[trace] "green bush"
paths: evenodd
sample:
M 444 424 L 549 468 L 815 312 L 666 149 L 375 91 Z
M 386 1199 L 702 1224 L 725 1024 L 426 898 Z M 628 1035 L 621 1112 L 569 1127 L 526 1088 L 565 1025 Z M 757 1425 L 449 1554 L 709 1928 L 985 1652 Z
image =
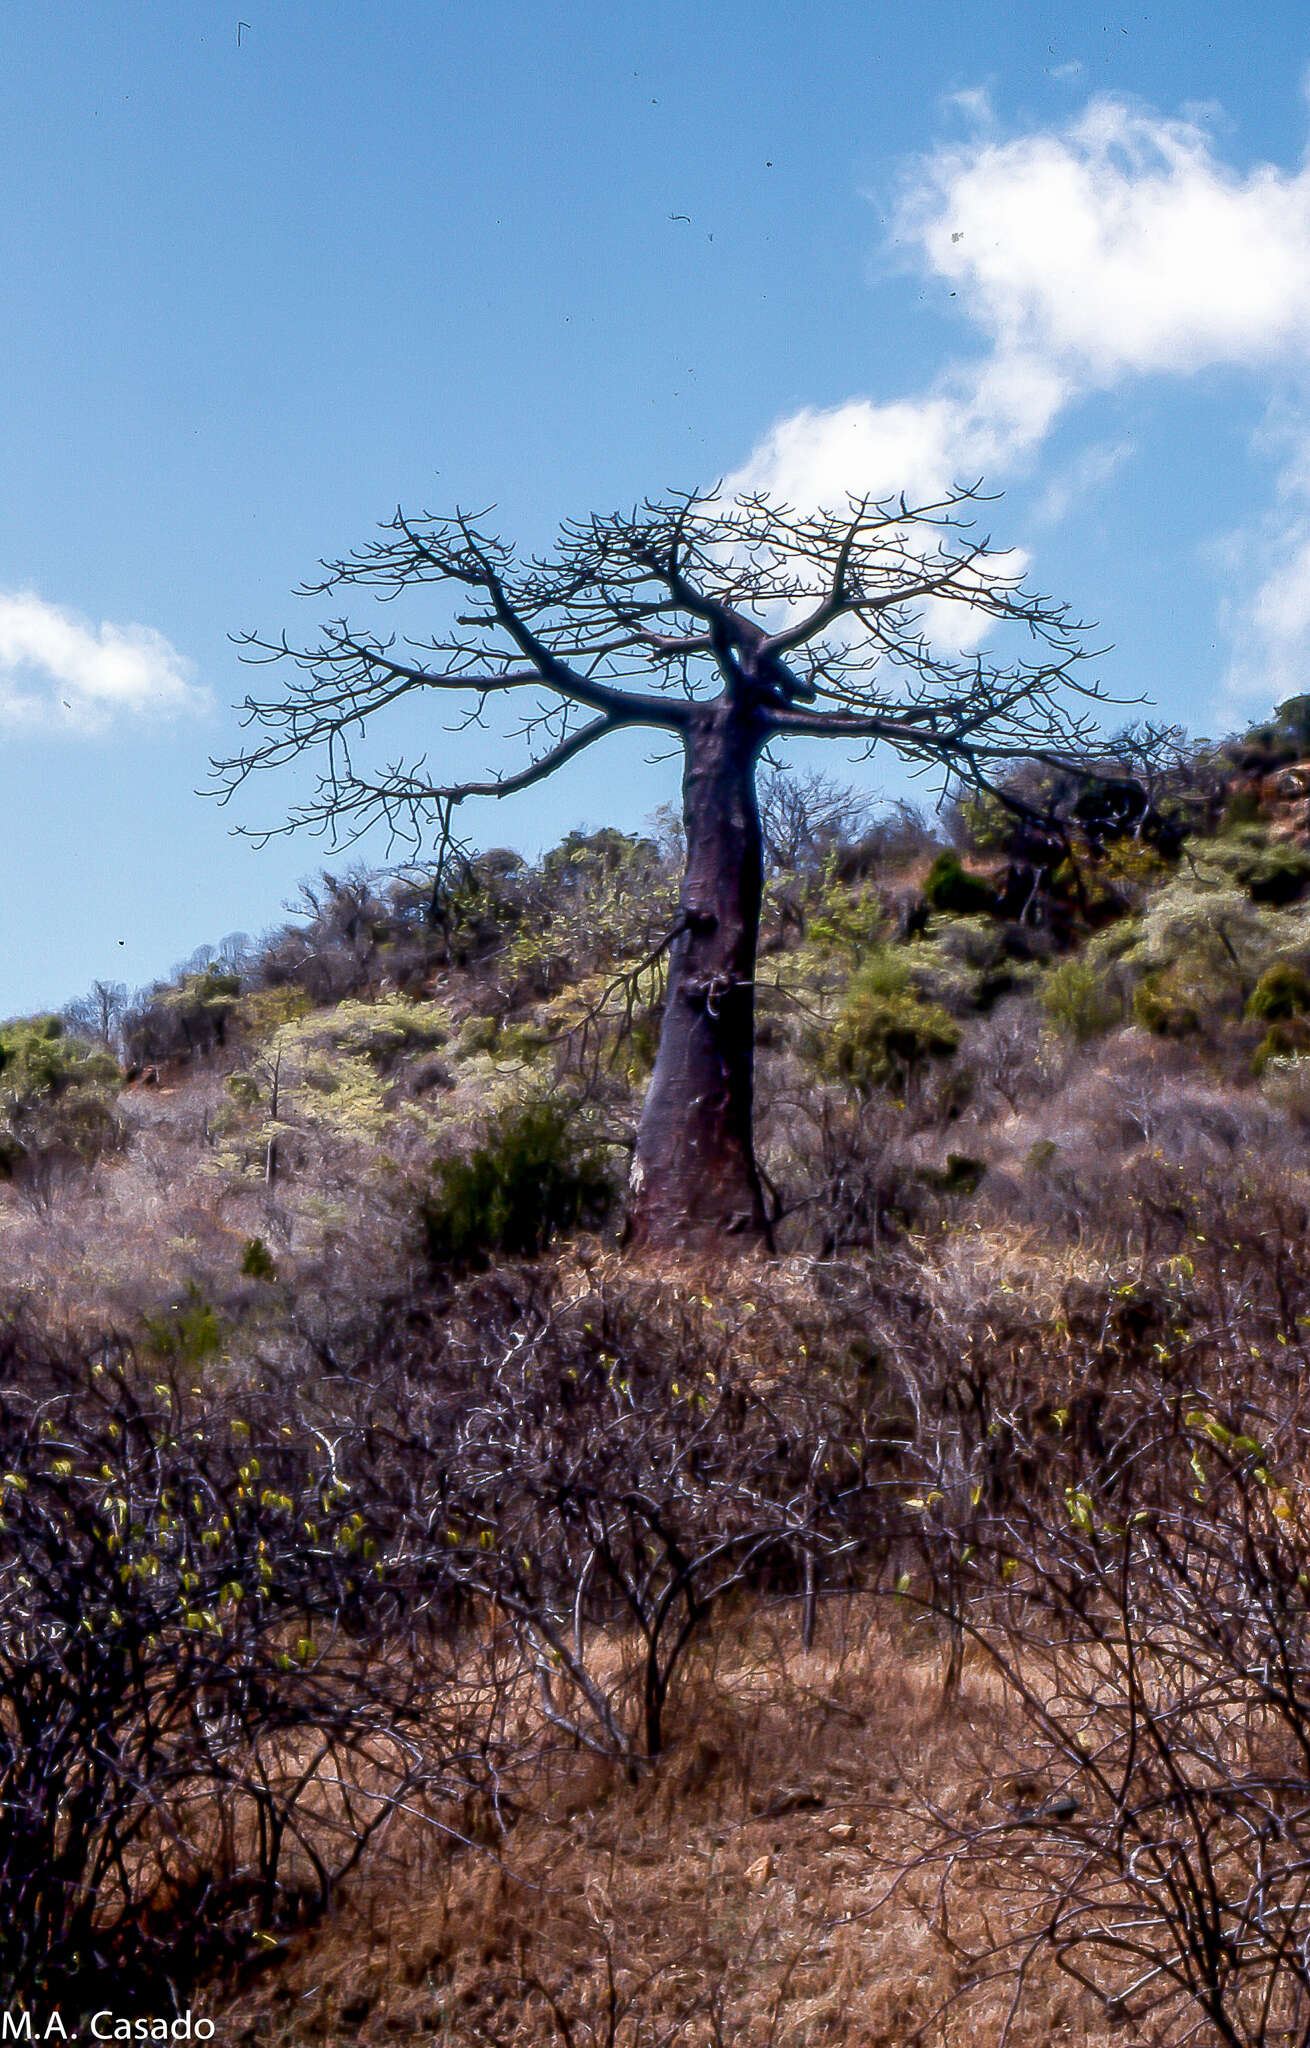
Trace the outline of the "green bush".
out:
M 165 1315 L 144 1320 L 145 1334 L 150 1347 L 159 1357 L 175 1361 L 182 1366 L 193 1366 L 222 1350 L 225 1339 L 224 1325 L 217 1310 L 192 1283 L 187 1289 L 183 1301 Z
M 502 1028 L 494 1044 L 494 1051 L 498 1057 L 509 1060 L 518 1060 L 531 1065 L 551 1043 L 552 1033 L 541 1021 L 529 1020 Z
M 1277 961 L 1264 971 L 1244 1006 L 1247 1019 L 1272 1022 L 1287 1019 L 1310 1009 L 1310 977 L 1292 962 Z
M 124 1021 L 124 1041 L 130 1064 L 137 1066 L 207 1054 L 226 1045 L 229 1022 L 237 1011 L 242 989 L 240 976 L 210 968 L 186 975 L 175 985 L 160 984 L 138 999 Z
M 65 1034 L 57 1016 L 41 1016 L 0 1025 L 0 1175 L 17 1176 L 36 1172 L 44 1162 L 88 1166 L 121 1143 L 123 1132 L 113 1104 L 120 1078 L 117 1060 L 102 1048 Z
M 924 883 L 924 896 L 933 910 L 968 915 L 989 911 L 995 908 L 996 898 L 991 885 L 983 879 L 967 872 L 963 867 L 957 854 L 944 849 L 933 862 Z
M 1252 1072 L 1255 1078 L 1261 1079 L 1272 1063 L 1305 1060 L 1310 1053 L 1310 1018 L 1299 1013 L 1273 1020 L 1252 1058 Z
M 616 1190 L 600 1155 L 580 1144 L 574 1121 L 565 1109 L 540 1101 L 502 1114 L 487 1141 L 466 1157 L 439 1161 L 434 1172 L 435 1186 L 421 1208 L 427 1253 L 434 1264 L 462 1269 L 483 1267 L 493 1254 L 535 1257 L 554 1236 L 577 1228 L 598 1227 L 610 1211 Z
M 1071 958 L 1053 968 L 1047 978 L 1041 994 L 1042 1007 L 1055 1028 L 1082 1044 L 1102 1035 L 1122 1021 L 1123 1009 L 1121 1000 L 1094 966 L 1080 958 Z
M 0 1093 L 10 1100 L 25 1103 L 59 1094 L 75 1086 L 116 1086 L 120 1077 L 117 1062 L 110 1053 L 64 1033 L 62 1021 L 54 1015 L 15 1020 L 0 1027 Z
M 1248 828 L 1258 825 L 1261 817 L 1259 798 L 1253 789 L 1234 789 L 1225 802 L 1218 829 L 1221 836 L 1230 837 L 1239 835 Z
M 1237 744 L 1235 750 L 1236 758 L 1245 767 L 1267 773 L 1286 763 L 1305 758 L 1310 752 L 1310 696 L 1300 695 L 1288 699 L 1276 707 L 1273 718 L 1265 723 L 1252 726 Z
M 459 1028 L 456 1044 L 457 1056 L 468 1057 L 491 1052 L 496 1048 L 500 1028 L 497 1018 L 473 1013 L 465 1019 Z
M 1168 969 L 1148 974 L 1133 993 L 1133 1012 L 1136 1023 L 1157 1036 L 1181 1038 L 1197 1033 L 1201 1028 L 1201 1019 L 1195 1004 Z
M 822 953 L 849 953 L 858 959 L 885 936 L 889 923 L 887 910 L 877 889 L 868 882 L 854 889 L 838 879 L 836 856 L 825 861 L 817 897 L 805 921 L 806 936 Z
M 1208 867 L 1229 877 L 1244 890 L 1250 902 L 1280 909 L 1301 899 L 1310 885 L 1310 851 L 1284 841 L 1272 841 L 1262 823 L 1225 823 L 1220 842 L 1196 842 Z
M 254 1236 L 245 1243 L 240 1264 L 240 1270 L 243 1276 L 260 1281 L 271 1281 L 276 1278 L 277 1269 L 275 1260 L 264 1240 L 258 1236 Z
M 448 1018 L 438 1006 L 408 1002 L 391 997 L 372 1002 L 356 1001 L 341 1002 L 312 1027 L 312 1037 L 349 1057 L 365 1058 L 379 1075 L 391 1075 L 403 1061 L 445 1046 L 449 1038 Z
M 1253 902 L 1279 908 L 1300 900 L 1310 882 L 1310 855 L 1301 849 L 1285 845 L 1272 845 L 1256 858 L 1239 874 Z
M 947 1057 L 958 1049 L 962 1029 L 942 1006 L 926 1000 L 911 984 L 909 970 L 895 955 L 879 954 L 853 978 L 840 1011 L 829 1048 L 829 1061 L 838 1073 L 861 1089 L 901 1084 L 930 1059 Z

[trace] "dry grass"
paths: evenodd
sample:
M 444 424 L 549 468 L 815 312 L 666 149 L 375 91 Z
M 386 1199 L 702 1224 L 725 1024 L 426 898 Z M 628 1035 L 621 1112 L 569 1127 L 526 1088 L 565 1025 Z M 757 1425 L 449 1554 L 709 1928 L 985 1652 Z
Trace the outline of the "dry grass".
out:
M 922 1800 L 954 1808 L 979 1800 L 1008 1744 L 997 1682 L 969 1663 L 957 1699 L 942 1703 L 942 1660 L 930 1636 L 864 1601 L 832 1602 L 813 1651 L 797 1649 L 792 1615 L 763 1615 L 723 1629 L 707 1644 L 681 1694 L 677 1738 L 658 1767 L 634 1782 L 600 1761 L 557 1755 L 542 1768 L 511 1830 L 453 1854 L 418 1822 L 400 1823 L 326 1925 L 302 1936 L 220 2011 L 230 2039 L 327 2042 L 421 2034 L 438 2043 L 635 2048 L 676 2041 L 690 2048 L 819 2048 L 819 2043 L 954 2048 L 998 2039 L 1012 1996 L 1004 1983 L 972 1988 L 969 1955 L 993 1943 L 1005 1904 L 978 1891 L 945 1900 L 931 1871 L 893 1876 L 917 1852 Z M 1013 2048 L 1109 2040 L 1087 1997 L 1040 1967 L 1029 1980 Z

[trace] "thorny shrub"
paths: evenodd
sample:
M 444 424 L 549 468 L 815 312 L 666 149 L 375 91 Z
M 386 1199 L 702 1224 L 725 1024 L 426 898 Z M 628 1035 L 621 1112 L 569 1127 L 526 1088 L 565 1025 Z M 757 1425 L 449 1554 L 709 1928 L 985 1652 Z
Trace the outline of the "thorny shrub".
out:
M 496 1701 L 473 1681 L 453 1679 L 431 1587 L 409 1541 L 400 1556 L 378 1552 L 327 1440 L 256 1398 L 202 1409 L 176 1375 L 144 1381 L 121 1348 L 70 1360 L 26 1347 L 11 1334 L 0 1393 L 0 1978 L 5 1998 L 61 2001 L 66 2014 L 103 1995 L 103 1972 L 113 1970 L 124 2001 L 182 2002 L 197 1976 L 275 1941 L 287 1920 L 317 1914 L 404 1797 L 439 1797 L 486 1770 Z M 379 1657 L 383 1639 L 405 1654 Z
M 1077 1448 L 1014 1443 L 1032 1471 L 1024 1490 L 999 1503 L 984 1477 L 963 1496 L 934 1488 L 911 1503 L 935 1524 L 936 1584 L 926 1603 L 939 1608 L 1000 1677 L 1020 1740 L 1016 1756 L 987 1758 L 980 1795 L 949 1812 L 928 1801 L 926 1861 L 939 1867 L 944 1915 L 953 1889 L 981 1880 L 1005 1898 L 1009 1932 L 987 1952 L 957 1953 L 972 1983 L 1009 1974 L 1017 2013 L 1029 1971 L 1045 1955 L 1094 1997 L 1107 2019 L 1165 2044 L 1212 2038 L 1239 2048 L 1289 2048 L 1310 2038 L 1310 1528 L 1306 1482 L 1310 1444 L 1301 1415 L 1277 1422 L 1242 1389 L 1223 1408 L 1189 1404 L 1183 1385 L 1161 1397 L 1139 1384 L 1096 1461 Z M 941 1607 L 941 1554 L 953 1553 L 952 1599 Z

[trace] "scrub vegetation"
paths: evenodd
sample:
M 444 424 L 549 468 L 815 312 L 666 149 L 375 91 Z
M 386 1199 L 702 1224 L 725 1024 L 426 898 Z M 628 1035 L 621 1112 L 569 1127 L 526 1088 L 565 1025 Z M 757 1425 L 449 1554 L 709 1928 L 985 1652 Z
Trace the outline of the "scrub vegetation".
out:
M 105 2007 L 204 2013 L 233 2042 L 388 2040 L 562 2048 L 1200 2042 L 1284 2048 L 1310 2037 L 1310 705 L 1219 746 L 1134 728 L 1077 781 L 1035 760 L 934 818 L 871 806 L 819 776 L 764 775 L 754 1143 L 768 1230 L 730 1258 L 632 1240 L 629 1177 L 658 1035 L 682 868 L 677 826 L 572 833 L 535 865 L 497 849 L 428 869 L 323 875 L 284 928 L 203 951 L 149 991 L 99 985 L 63 1015 L 0 1025 L 0 1988 L 68 2022 Z

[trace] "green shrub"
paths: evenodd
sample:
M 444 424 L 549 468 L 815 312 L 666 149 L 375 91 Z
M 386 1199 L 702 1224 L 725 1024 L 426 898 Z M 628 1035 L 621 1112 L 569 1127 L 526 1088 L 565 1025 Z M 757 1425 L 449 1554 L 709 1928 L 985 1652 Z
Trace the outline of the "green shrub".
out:
M 226 1045 L 228 1026 L 237 1010 L 242 988 L 240 976 L 210 968 L 183 976 L 176 985 L 159 984 L 138 999 L 124 1020 L 124 1041 L 129 1061 L 136 1066 L 207 1054 Z
M 502 1029 L 493 1047 L 498 1057 L 531 1064 L 551 1043 L 552 1033 L 543 1023 L 531 1019 Z
M 980 877 L 968 873 L 963 867 L 957 854 L 944 849 L 933 862 L 924 883 L 924 896 L 933 910 L 968 915 L 989 911 L 995 908 L 996 898 L 991 885 Z
M 1241 765 L 1266 773 L 1288 762 L 1305 758 L 1310 751 L 1310 696 L 1300 695 L 1288 699 L 1276 707 L 1273 718 L 1265 723 L 1252 726 L 1236 745 L 1236 756 Z
M 277 1269 L 275 1260 L 264 1240 L 257 1235 L 245 1242 L 239 1269 L 243 1276 L 260 1281 L 270 1281 L 276 1278 Z
M 1277 961 L 1265 970 L 1248 999 L 1244 1009 L 1247 1019 L 1272 1022 L 1289 1018 L 1310 1009 L 1310 979 L 1303 970 L 1290 962 Z
M 58 1017 L 41 1016 L 0 1025 L 0 1176 L 32 1174 L 43 1164 L 62 1163 L 87 1166 L 122 1143 L 123 1131 L 113 1103 L 121 1076 L 115 1058 L 102 1048 L 65 1034 Z
M 1310 855 L 1301 849 L 1285 845 L 1274 845 L 1269 847 L 1242 870 L 1240 876 L 1253 902 L 1279 908 L 1300 900 L 1310 882 Z
M 313 1006 L 307 991 L 293 985 L 284 984 L 248 992 L 239 1001 L 232 1020 L 248 1038 L 259 1040 L 271 1038 L 284 1026 L 298 1022 L 309 1014 Z
M 499 1033 L 499 1025 L 496 1017 L 474 1014 L 467 1017 L 459 1028 L 456 1044 L 456 1051 L 459 1056 L 467 1057 L 491 1052 L 495 1049 Z
M 306 1029 L 305 1040 L 348 1058 L 367 1060 L 375 1073 L 388 1077 L 406 1060 L 445 1046 L 449 1037 L 448 1018 L 441 1008 L 388 997 L 372 1002 L 357 1000 L 343 1002 L 318 1017 Z
M 56 1096 L 72 1085 L 116 1087 L 120 1076 L 117 1062 L 110 1053 L 64 1033 L 62 1022 L 57 1016 L 40 1016 L 0 1025 L 0 1093 L 12 1101 L 28 1103 L 42 1097 Z
M 483 1267 L 493 1254 L 535 1257 L 555 1235 L 581 1227 L 599 1227 L 611 1208 L 616 1190 L 600 1155 L 580 1144 L 574 1122 L 566 1109 L 540 1101 L 502 1114 L 487 1141 L 466 1157 L 439 1161 L 434 1172 L 435 1187 L 421 1208 L 428 1256 L 436 1264 L 458 1268 Z
M 1310 1018 L 1300 1014 L 1292 1014 L 1273 1021 L 1252 1058 L 1252 1072 L 1255 1078 L 1261 1078 L 1272 1063 L 1305 1060 L 1310 1053 Z
M 947 1057 L 958 1049 L 962 1029 L 943 1007 L 926 1000 L 912 987 L 908 967 L 894 955 L 882 954 L 870 961 L 852 980 L 840 1011 L 829 1048 L 829 1060 L 836 1072 L 862 1089 L 901 1084 L 930 1059 Z
M 188 1287 L 182 1302 L 164 1316 L 144 1319 L 145 1334 L 151 1349 L 159 1356 L 186 1366 L 192 1366 L 221 1351 L 225 1340 L 225 1330 L 218 1312 L 193 1284 Z
M 961 800 L 958 806 L 960 824 L 972 849 L 983 853 L 1007 850 L 1013 838 L 1015 825 L 1014 813 L 993 792 L 985 791 Z
M 1175 977 L 1166 971 L 1147 974 L 1134 992 L 1133 1009 L 1135 1021 L 1144 1028 L 1158 1036 L 1179 1038 L 1198 1033 L 1201 1028 L 1201 1020 L 1195 1004 L 1178 984 Z
M 1104 976 L 1083 958 L 1070 958 L 1052 969 L 1042 990 L 1041 1001 L 1046 1015 L 1057 1029 L 1080 1043 L 1099 1037 L 1122 1021 L 1123 1004 Z
M 867 882 L 855 890 L 842 882 L 836 874 L 836 860 L 834 855 L 825 862 L 817 900 L 807 916 L 805 925 L 806 937 L 823 953 L 847 952 L 858 958 L 885 936 L 889 922 L 887 910 L 877 889 Z
M 1228 797 L 1225 803 L 1218 829 L 1221 836 L 1235 836 L 1252 826 L 1259 824 L 1261 814 L 1259 798 L 1253 789 L 1235 789 Z
M 626 1076 L 633 1085 L 643 1085 L 653 1071 L 657 1055 L 663 1013 L 657 1008 L 651 1008 L 634 1015 L 623 1043 Z M 757 1042 L 765 1042 L 757 1037 Z

